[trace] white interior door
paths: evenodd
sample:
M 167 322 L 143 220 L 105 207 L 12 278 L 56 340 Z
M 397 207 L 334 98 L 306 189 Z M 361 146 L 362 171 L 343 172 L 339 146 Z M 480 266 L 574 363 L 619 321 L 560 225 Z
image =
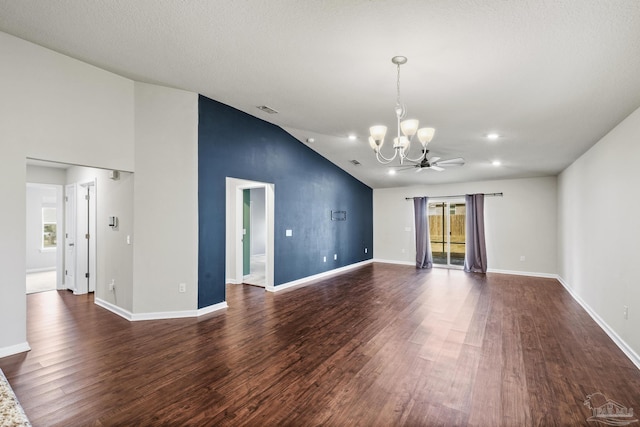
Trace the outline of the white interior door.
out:
M 76 268 L 76 184 L 70 184 L 65 187 L 65 242 L 64 281 L 66 288 L 75 292 L 76 290 L 75 274 Z
M 77 227 L 76 244 L 76 288 L 74 293 L 78 294 L 82 294 L 95 291 L 95 276 L 96 252 L 95 248 L 96 232 L 96 207 L 95 202 L 96 198 L 95 181 L 79 184 L 78 187 L 76 227 Z
M 88 191 L 89 195 L 88 208 L 88 231 L 89 235 L 88 244 L 88 272 L 89 276 L 88 280 L 89 292 L 95 292 L 96 286 L 96 240 L 97 236 L 96 229 L 96 185 L 94 184 L 89 186 Z

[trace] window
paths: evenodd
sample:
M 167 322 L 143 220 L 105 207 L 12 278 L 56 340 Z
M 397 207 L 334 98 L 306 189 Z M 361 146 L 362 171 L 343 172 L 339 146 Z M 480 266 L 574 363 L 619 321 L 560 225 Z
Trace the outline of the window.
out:
M 42 248 L 47 249 L 56 248 L 57 244 L 57 215 L 55 207 L 42 207 Z

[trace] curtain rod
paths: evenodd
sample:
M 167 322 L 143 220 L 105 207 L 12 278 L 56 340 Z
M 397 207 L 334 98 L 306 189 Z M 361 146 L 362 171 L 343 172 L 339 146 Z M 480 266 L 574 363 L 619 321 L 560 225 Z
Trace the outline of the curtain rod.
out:
M 456 198 L 460 198 L 465 197 L 464 193 L 463 195 L 459 195 L 439 196 L 428 196 L 429 199 L 437 199 Z M 497 192 L 499 193 L 484 193 L 484 196 L 489 197 L 494 197 L 494 196 L 498 197 L 502 197 L 503 193 L 501 192 Z M 405 200 L 412 200 L 415 198 L 411 197 L 406 197 Z

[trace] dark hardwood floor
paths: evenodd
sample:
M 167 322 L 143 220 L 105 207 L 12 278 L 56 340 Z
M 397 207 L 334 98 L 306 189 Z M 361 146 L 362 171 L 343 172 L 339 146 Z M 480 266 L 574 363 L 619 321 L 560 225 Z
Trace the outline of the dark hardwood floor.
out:
M 34 426 L 234 425 L 270 425 L 455 426 L 596 425 L 585 421 L 592 413 L 582 404 L 588 394 L 598 391 L 628 407 L 640 408 L 640 372 L 555 280 L 494 274 L 480 275 L 440 269 L 420 270 L 405 266 L 374 264 L 303 287 L 273 294 L 253 286 L 227 285 L 228 309 L 196 319 L 129 322 L 93 304 L 93 296 L 74 296 L 64 290 L 28 295 L 28 336 L 31 352 L 0 359 L 2 368 Z

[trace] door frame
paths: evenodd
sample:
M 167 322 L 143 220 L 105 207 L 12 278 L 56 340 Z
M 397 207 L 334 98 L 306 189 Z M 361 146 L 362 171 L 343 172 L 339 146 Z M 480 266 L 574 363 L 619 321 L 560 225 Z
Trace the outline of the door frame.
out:
M 77 212 L 77 188 L 76 184 L 67 184 L 65 187 L 65 229 L 64 274 L 64 284 L 65 288 L 75 292 L 76 288 L 76 269 L 77 255 L 76 244 L 77 224 L 76 220 Z M 71 257 L 68 252 L 68 246 L 74 246 Z M 70 270 L 72 275 L 67 274 Z M 72 283 L 68 280 L 72 278 Z
M 275 291 L 274 278 L 275 204 L 275 185 L 271 183 L 259 182 L 227 177 L 227 232 L 226 257 L 235 259 L 232 263 L 227 265 L 231 277 L 226 278 L 227 283 L 242 283 L 243 274 L 243 256 L 242 252 L 243 224 L 243 190 L 255 188 L 265 188 L 265 211 L 266 231 L 265 254 L 265 291 Z
M 445 212 L 443 225 L 446 238 L 446 255 L 447 257 L 446 264 L 433 263 L 434 266 L 442 268 L 457 269 L 464 270 L 464 265 L 451 264 L 451 223 L 450 212 L 451 204 L 464 204 L 466 205 L 464 197 L 458 198 L 453 198 L 439 199 L 437 198 L 429 199 L 427 203 L 427 212 L 429 208 L 428 205 L 432 203 L 437 204 L 443 204 Z M 465 257 L 466 255 L 466 228 L 465 226 Z M 429 243 L 431 246 L 431 236 Z M 433 254 L 433 247 L 431 247 L 432 252 Z

